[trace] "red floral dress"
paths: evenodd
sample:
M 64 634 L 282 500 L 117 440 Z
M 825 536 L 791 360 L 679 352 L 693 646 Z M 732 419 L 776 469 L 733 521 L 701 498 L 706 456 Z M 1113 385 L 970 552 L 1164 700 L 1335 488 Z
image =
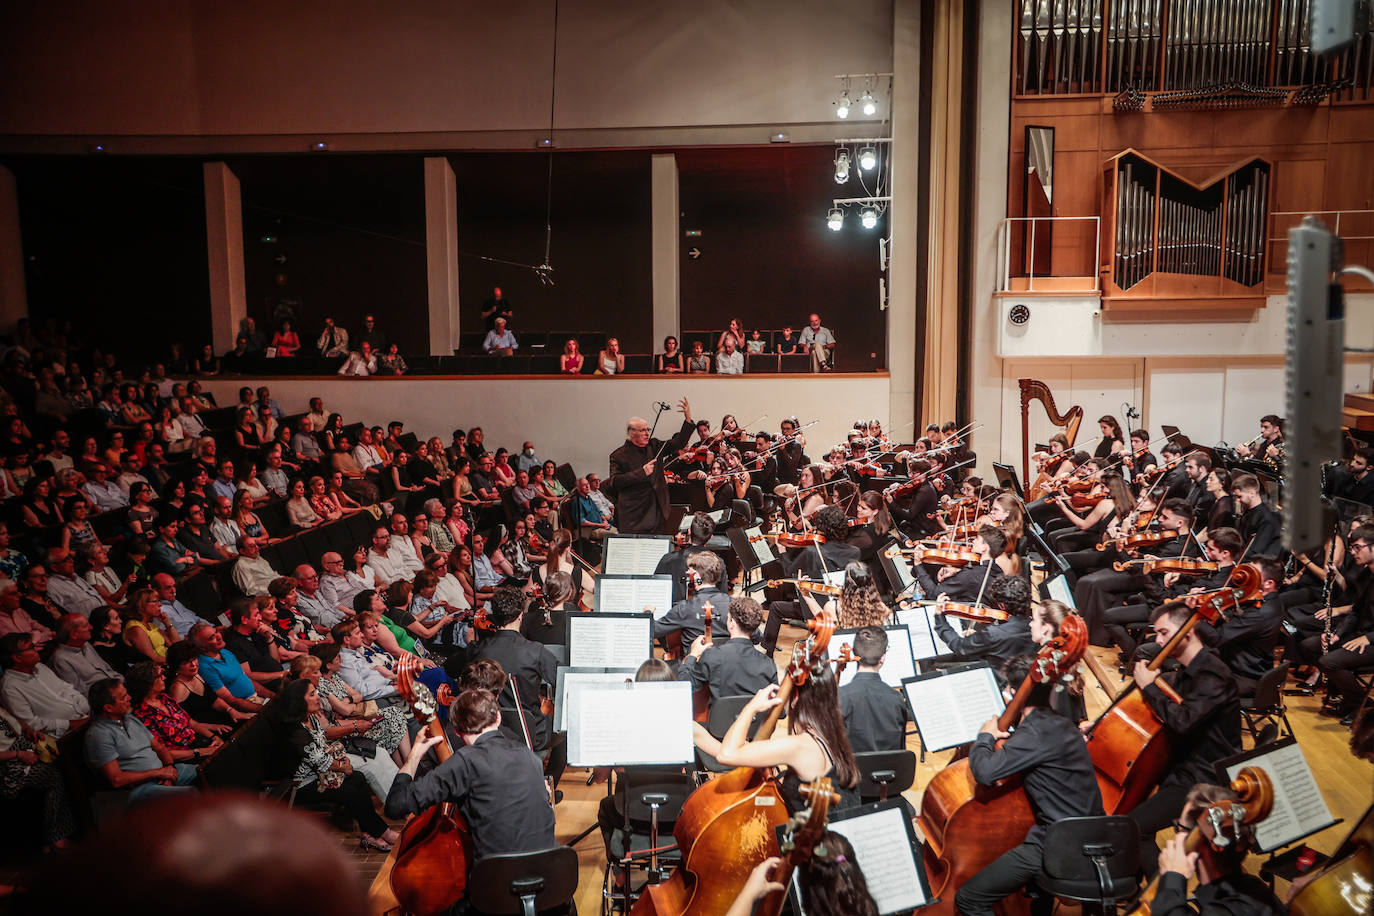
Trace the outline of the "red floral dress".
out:
M 163 742 L 168 748 L 188 749 L 194 746 L 198 736 L 191 726 L 191 718 L 174 698 L 164 692 L 157 698 L 166 711 L 161 710 L 147 702 L 140 703 L 133 711 L 154 736 Z

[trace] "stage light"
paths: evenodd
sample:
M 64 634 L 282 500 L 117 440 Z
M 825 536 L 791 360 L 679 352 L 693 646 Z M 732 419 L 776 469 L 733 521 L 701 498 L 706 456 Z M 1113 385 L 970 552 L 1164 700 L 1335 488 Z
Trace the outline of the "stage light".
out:
M 834 104 L 836 116 L 841 119 L 846 119 L 849 115 L 852 104 L 849 98 L 846 89 Z
M 850 172 L 850 157 L 847 149 L 840 149 L 837 153 L 834 161 L 835 169 L 835 180 L 837 184 L 843 184 L 848 181 Z
M 866 229 L 872 229 L 876 226 L 878 219 L 877 211 L 872 207 L 865 207 L 861 212 L 860 218 L 862 226 Z
M 858 162 L 862 170 L 868 171 L 875 168 L 877 161 L 876 150 L 870 146 L 860 150 Z
M 833 231 L 840 231 L 843 225 L 844 212 L 837 207 L 830 210 L 827 217 L 827 225 Z
M 877 103 L 870 91 L 866 89 L 861 97 L 859 98 L 858 103 L 864 115 L 868 117 L 874 116 L 877 111 Z

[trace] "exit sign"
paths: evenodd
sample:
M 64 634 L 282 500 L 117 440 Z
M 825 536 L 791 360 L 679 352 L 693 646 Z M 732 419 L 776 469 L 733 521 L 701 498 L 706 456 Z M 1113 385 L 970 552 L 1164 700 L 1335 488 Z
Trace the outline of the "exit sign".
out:
M 685 231 L 685 236 L 689 238 L 698 238 L 702 236 L 702 231 L 698 229 L 689 229 Z

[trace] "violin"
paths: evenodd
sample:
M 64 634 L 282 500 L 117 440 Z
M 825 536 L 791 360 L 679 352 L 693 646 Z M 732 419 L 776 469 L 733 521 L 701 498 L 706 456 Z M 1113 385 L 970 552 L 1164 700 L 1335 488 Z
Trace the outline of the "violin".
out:
M 1272 811 L 1274 800 L 1274 790 L 1268 773 L 1257 767 L 1243 767 L 1229 786 L 1237 796 L 1237 801 L 1224 801 L 1210 806 L 1198 815 L 1197 821 L 1185 840 L 1185 850 L 1189 853 L 1198 853 L 1200 857 L 1209 857 L 1213 851 L 1220 851 L 1243 841 L 1242 827 L 1256 824 L 1266 819 Z M 1143 890 L 1129 916 L 1149 916 L 1153 902 L 1157 894 L 1160 880 L 1158 874 Z M 1210 869 L 1218 874 L 1220 869 Z M 1229 829 L 1231 837 L 1225 836 Z
M 956 546 L 947 547 L 916 547 L 913 552 L 913 559 L 918 562 L 947 566 L 962 567 L 981 564 L 983 557 L 976 552 Z
M 788 579 L 771 579 L 766 581 L 766 587 L 775 588 L 790 584 L 801 590 L 830 597 L 839 597 L 843 591 L 841 587 L 818 581 L 803 579 L 792 578 Z
M 979 530 L 982 526 L 974 523 L 970 523 L 965 525 L 955 526 L 946 529 L 940 535 L 956 541 L 965 540 L 971 542 L 972 538 L 978 534 Z
M 1108 497 L 1107 492 L 1093 494 L 1087 493 L 1072 493 L 1066 494 L 1051 493 L 1044 498 L 1047 504 L 1053 504 L 1062 500 L 1066 502 L 1071 509 L 1077 512 L 1089 511 L 1094 508 L 1102 501 Z
M 394 860 L 390 875 L 391 890 L 403 912 L 420 916 L 437 916 L 456 904 L 464 893 L 468 867 L 476 859 L 469 826 L 454 802 L 445 802 L 417 814 L 406 823 L 392 853 Z M 408 656 L 397 661 L 397 689 L 428 736 L 445 737 L 444 729 L 437 716 L 438 705 L 450 705 L 452 698 L 446 683 L 434 694 L 419 680 L 420 664 L 418 657 Z M 446 738 L 433 751 L 441 763 L 452 756 L 452 748 Z
M 973 605 L 950 601 L 935 604 L 937 613 L 978 622 L 1003 622 L 1009 620 L 1010 616 L 1007 612 L 1000 609 L 978 604 Z
M 1104 551 L 1111 548 L 1121 551 L 1147 549 L 1177 538 L 1180 533 L 1175 530 L 1150 531 L 1127 535 L 1095 544 L 1095 550 Z
M 1141 573 L 1147 575 L 1155 572 L 1164 573 L 1176 573 L 1182 576 L 1200 575 L 1218 571 L 1219 567 L 1215 561 L 1181 557 L 1170 558 L 1141 558 L 1125 561 L 1113 562 L 1113 568 L 1119 573 L 1137 565 Z
M 1146 472 L 1141 475 L 1142 479 L 1148 484 L 1152 484 L 1162 476 L 1180 465 L 1185 460 L 1185 456 L 1180 455 L 1156 467 L 1152 470 Z
M 826 537 L 818 531 L 806 531 L 804 532 L 785 532 L 767 536 L 774 539 L 778 547 L 802 549 L 815 545 L 820 545 L 826 543 Z

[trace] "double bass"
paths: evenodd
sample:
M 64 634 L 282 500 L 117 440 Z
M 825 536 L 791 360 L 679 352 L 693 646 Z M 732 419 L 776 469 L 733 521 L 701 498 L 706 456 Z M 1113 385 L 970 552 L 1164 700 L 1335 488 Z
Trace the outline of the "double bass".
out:
M 687 799 L 675 823 L 674 837 L 681 853 L 681 864 L 666 882 L 646 887 L 630 912 L 632 916 L 718 916 L 728 910 L 757 864 L 779 853 L 775 829 L 788 821 L 787 809 L 775 776 L 761 768 L 739 767 L 698 787 Z M 756 741 L 770 737 L 793 691 L 808 680 L 812 666 L 822 662 L 836 623 L 833 613 L 825 612 L 807 622 L 809 636 L 794 646 L 793 656 L 777 694 L 780 702 L 772 708 L 757 729 Z
M 990 787 L 977 784 L 967 758 L 957 760 L 936 774 L 924 791 L 917 823 L 926 841 L 924 861 L 932 892 L 941 902 L 922 913 L 947 915 L 954 913 L 955 891 L 996 859 L 1022 842 L 1036 821 L 1019 779 L 1014 777 Z M 1082 618 L 1073 613 L 1064 619 L 1058 636 L 1041 648 L 1029 674 L 997 721 L 999 730 L 1008 731 L 1017 722 L 1033 688 L 1069 675 L 1084 654 L 1088 641 L 1087 627 Z
M 461 899 L 465 890 L 468 869 L 475 859 L 469 826 L 454 802 L 445 802 L 415 815 L 406 823 L 392 853 L 394 861 L 390 873 L 390 887 L 403 912 L 412 916 L 436 916 L 447 911 Z M 397 662 L 397 689 L 429 737 L 446 737 L 433 750 L 440 763 L 452 757 L 452 749 L 437 716 L 438 706 L 451 702 L 446 685 L 440 687 L 438 697 L 418 680 L 420 665 L 418 657 L 410 656 Z

